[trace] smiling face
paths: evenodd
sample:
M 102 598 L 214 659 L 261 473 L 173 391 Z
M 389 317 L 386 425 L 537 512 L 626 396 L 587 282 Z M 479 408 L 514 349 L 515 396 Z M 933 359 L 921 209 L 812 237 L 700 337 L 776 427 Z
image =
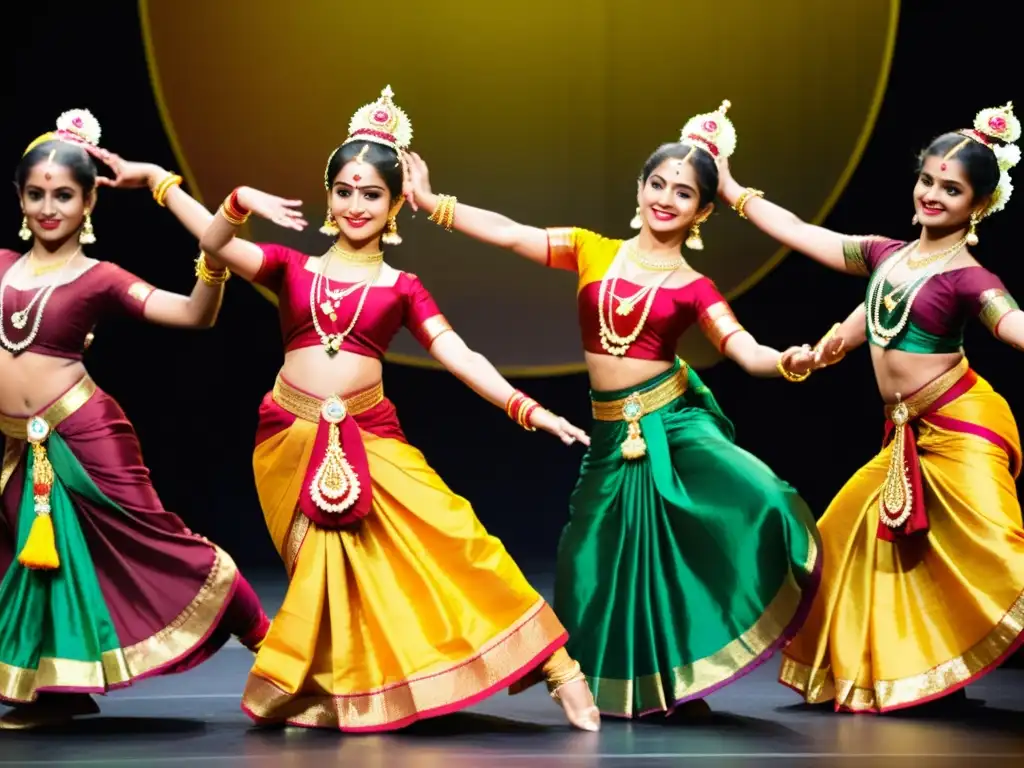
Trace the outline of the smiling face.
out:
M 385 228 L 391 207 L 391 197 L 384 179 L 370 163 L 354 160 L 345 164 L 334 178 L 330 195 L 330 208 L 341 233 L 351 242 L 364 242 L 380 235 Z
M 638 199 L 641 219 L 651 231 L 662 234 L 683 233 L 689 230 L 696 218 L 706 212 L 701 207 L 697 171 L 687 159 L 670 157 L 656 166 L 639 188 Z
M 914 189 L 914 199 L 915 211 L 921 224 L 928 227 L 940 229 L 955 229 L 967 226 L 972 212 L 978 207 L 974 202 L 975 192 L 968 178 L 963 164 L 955 158 L 945 160 L 941 157 L 932 155 L 925 158 Z
M 29 168 L 20 196 L 21 207 L 29 228 L 36 239 L 48 243 L 60 243 L 75 234 L 81 227 L 86 213 L 95 204 L 95 190 L 86 196 L 82 187 L 76 180 L 70 168 L 47 158 Z

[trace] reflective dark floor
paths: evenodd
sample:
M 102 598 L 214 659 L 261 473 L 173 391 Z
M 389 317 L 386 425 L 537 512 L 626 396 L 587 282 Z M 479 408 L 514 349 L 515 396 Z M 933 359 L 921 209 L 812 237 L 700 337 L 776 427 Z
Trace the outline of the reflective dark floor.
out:
M 708 721 L 678 725 L 634 723 L 606 720 L 599 735 L 571 731 L 541 685 L 520 696 L 497 695 L 470 711 L 422 723 L 396 734 L 359 736 L 301 730 L 256 730 L 239 708 L 239 697 L 252 656 L 234 643 L 205 665 L 187 674 L 148 681 L 100 700 L 103 713 L 62 730 L 45 733 L 0 732 L 0 766 L 224 767 L 317 765 L 322 761 L 360 767 L 455 768 L 462 766 L 714 766 L 718 768 L 764 764 L 776 766 L 967 766 L 1024 765 L 1024 670 L 1003 668 L 968 689 L 974 707 L 955 715 L 905 713 L 885 716 L 838 715 L 801 706 L 793 693 L 774 682 L 774 661 L 708 699 L 716 714 Z M 256 585 L 271 612 L 280 602 L 283 585 L 268 580 Z M 533 582 L 549 593 L 550 577 L 538 573 Z

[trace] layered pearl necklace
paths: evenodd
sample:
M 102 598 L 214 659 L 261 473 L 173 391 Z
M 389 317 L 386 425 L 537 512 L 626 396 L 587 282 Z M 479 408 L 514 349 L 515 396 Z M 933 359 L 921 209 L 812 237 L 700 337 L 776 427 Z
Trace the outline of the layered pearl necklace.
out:
M 929 279 L 944 271 L 964 246 L 966 239 L 962 239 L 948 248 L 920 259 L 915 263 L 910 257 L 918 248 L 919 242 L 911 243 L 888 259 L 875 274 L 869 286 L 867 306 L 870 329 L 878 345 L 885 347 L 903 331 L 909 319 L 913 302 Z M 886 294 L 885 289 L 888 275 L 905 260 L 912 269 L 919 269 L 926 265 L 932 267 L 919 276 L 909 279 Z M 882 321 L 882 306 L 892 313 L 902 301 L 904 306 L 895 326 L 886 327 Z
M 10 276 L 16 265 L 12 265 L 4 274 L 0 282 L 0 345 L 13 354 L 18 354 L 32 345 L 40 328 L 46 306 L 55 289 L 64 283 L 59 281 L 54 283 L 40 286 L 24 309 L 12 313 L 10 317 L 11 326 L 18 331 L 22 330 L 27 326 L 30 313 L 34 306 L 39 303 L 30 332 L 19 342 L 12 342 L 6 333 L 4 326 L 5 313 L 4 302 Z M 59 274 L 82 252 L 80 247 L 63 262 L 53 268 Z M 27 264 L 32 254 L 30 252 L 23 257 L 25 261 L 18 260 L 20 264 Z M 51 271 L 48 267 L 43 271 Z
M 384 253 L 366 254 L 354 254 L 335 245 L 322 258 L 322 268 L 314 274 L 310 290 L 310 308 L 314 327 L 327 354 L 332 357 L 340 350 L 345 340 L 357 324 L 370 289 L 380 276 Z M 332 289 L 326 274 L 333 254 L 337 254 L 347 260 L 362 264 L 377 264 L 376 268 L 371 276 L 344 289 Z M 327 333 L 321 326 L 317 313 L 318 309 L 324 313 L 332 323 L 337 320 L 336 312 L 343 299 L 362 288 L 356 309 L 348 326 L 343 332 Z
M 684 263 L 681 256 L 676 260 L 661 262 L 649 260 L 639 254 L 636 248 L 636 240 L 626 243 L 626 249 L 618 254 L 599 283 L 598 304 L 599 333 L 602 346 L 609 354 L 623 357 L 642 332 L 658 291 L 671 274 Z M 662 271 L 661 277 L 652 284 L 641 288 L 631 296 L 625 298 L 617 296 L 616 289 L 625 256 L 647 269 Z M 627 336 L 622 336 L 617 333 L 614 326 L 614 315 L 627 316 L 632 313 L 633 308 L 646 296 L 642 314 L 632 332 Z M 616 300 L 620 303 L 617 309 L 613 306 Z M 608 302 L 604 301 L 607 294 Z

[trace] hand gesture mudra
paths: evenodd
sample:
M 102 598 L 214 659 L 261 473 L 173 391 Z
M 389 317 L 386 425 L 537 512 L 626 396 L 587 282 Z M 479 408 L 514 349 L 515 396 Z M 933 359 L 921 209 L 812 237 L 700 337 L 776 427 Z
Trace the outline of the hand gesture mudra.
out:
M 424 160 L 416 153 L 405 151 L 402 155 L 402 160 L 405 171 L 405 181 L 403 189 L 403 194 L 415 211 L 424 205 L 432 193 L 429 180 L 429 170 Z
M 299 231 L 304 230 L 308 225 L 303 216 L 301 209 L 302 201 L 300 200 L 282 198 L 250 187 L 243 187 L 238 190 L 237 199 L 239 205 L 254 214 L 282 227 Z
M 126 189 L 152 187 L 168 173 L 155 164 L 131 161 L 126 160 L 111 152 L 106 152 L 103 158 L 103 163 L 114 173 L 114 177 L 97 176 L 96 182 L 97 186 Z
M 581 429 L 572 424 L 562 417 L 558 416 L 544 408 L 535 408 L 530 415 L 530 425 L 558 437 L 565 445 L 571 445 L 578 442 L 586 446 L 590 445 L 589 436 Z

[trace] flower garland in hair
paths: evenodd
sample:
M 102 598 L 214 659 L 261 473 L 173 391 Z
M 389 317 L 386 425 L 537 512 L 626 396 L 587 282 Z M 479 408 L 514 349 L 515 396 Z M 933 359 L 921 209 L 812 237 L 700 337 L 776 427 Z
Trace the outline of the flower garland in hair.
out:
M 996 157 L 1000 171 L 1000 177 L 990 202 L 981 217 L 987 217 L 1004 209 L 1012 195 L 1013 187 L 1009 171 L 1019 163 L 1021 156 L 1020 148 L 1014 143 L 1020 138 L 1021 132 L 1020 122 L 1013 113 L 1013 106 L 1011 102 L 1002 107 L 988 108 L 980 111 L 975 117 L 973 129 L 963 132 L 989 147 Z M 1000 144 L 995 141 L 1004 142 Z

